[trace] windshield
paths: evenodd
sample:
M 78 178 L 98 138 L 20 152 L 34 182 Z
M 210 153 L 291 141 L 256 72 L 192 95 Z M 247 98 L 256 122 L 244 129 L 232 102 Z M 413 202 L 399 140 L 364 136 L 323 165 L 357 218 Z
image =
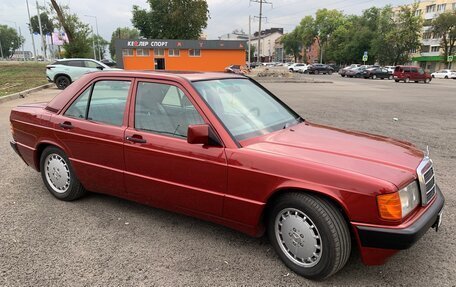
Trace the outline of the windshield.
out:
M 223 123 L 234 138 L 238 141 L 269 133 L 284 128 L 301 121 L 298 115 L 274 97 L 269 94 L 248 79 L 221 79 L 219 80 L 199 81 L 193 83 L 199 93 L 208 105 Z

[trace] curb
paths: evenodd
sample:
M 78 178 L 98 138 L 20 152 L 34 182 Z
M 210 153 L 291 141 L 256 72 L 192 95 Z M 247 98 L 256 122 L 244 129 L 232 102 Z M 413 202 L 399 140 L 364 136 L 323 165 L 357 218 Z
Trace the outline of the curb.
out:
M 282 80 L 277 79 L 257 78 L 253 78 L 257 81 L 261 83 L 298 83 L 315 84 L 328 83 L 332 84 L 333 82 L 331 81 L 319 80 L 309 81 L 311 80 L 306 80 L 288 79 L 280 79 Z
M 37 87 L 26 90 L 12 94 L 1 97 L 0 98 L 0 103 L 2 103 L 13 100 L 21 98 L 25 98 L 28 94 L 35 92 L 52 87 L 55 84 L 53 83 L 49 83 Z

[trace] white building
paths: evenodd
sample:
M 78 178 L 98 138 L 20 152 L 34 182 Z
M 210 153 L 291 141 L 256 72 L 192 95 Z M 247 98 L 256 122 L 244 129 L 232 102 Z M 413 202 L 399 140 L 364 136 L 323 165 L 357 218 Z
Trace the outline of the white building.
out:
M 270 62 L 274 61 L 275 56 L 276 52 L 275 50 L 276 40 L 283 35 L 283 28 L 272 28 L 261 31 L 261 40 L 260 49 L 258 49 L 258 41 L 259 35 L 257 31 L 251 39 L 251 45 L 255 47 L 255 56 L 252 62 L 258 62 L 258 53 L 259 51 L 260 61 L 263 62 Z
M 219 40 L 248 40 L 248 34 L 247 34 L 242 30 L 234 30 L 232 33 L 224 34 L 218 37 Z

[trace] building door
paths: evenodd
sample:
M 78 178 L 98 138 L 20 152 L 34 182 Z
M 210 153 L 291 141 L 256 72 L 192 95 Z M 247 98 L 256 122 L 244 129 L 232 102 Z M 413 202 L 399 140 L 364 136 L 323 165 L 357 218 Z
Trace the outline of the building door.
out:
M 156 58 L 154 59 L 155 65 L 155 70 L 165 70 L 165 59 L 163 58 Z

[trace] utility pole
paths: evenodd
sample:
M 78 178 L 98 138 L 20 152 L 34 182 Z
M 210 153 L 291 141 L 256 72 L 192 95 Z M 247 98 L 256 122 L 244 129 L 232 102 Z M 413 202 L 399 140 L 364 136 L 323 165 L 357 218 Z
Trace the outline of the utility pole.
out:
M 26 0 L 28 16 L 29 24 L 28 24 L 31 37 L 32 41 L 33 50 L 34 54 L 34 60 L 37 61 L 36 55 L 36 51 L 34 39 L 32 30 L 31 25 L 31 20 L 29 7 L 28 0 Z
M 97 18 L 96 16 L 88 15 L 84 15 L 84 16 L 92 18 L 95 18 L 96 25 L 97 37 L 98 54 L 99 58 L 98 60 L 102 61 L 101 60 L 101 48 L 99 43 L 100 35 L 99 37 L 98 27 Z M 95 58 L 96 60 L 96 57 Z
M 92 44 L 93 48 L 94 58 L 96 61 L 96 53 L 95 46 L 94 35 L 93 26 L 91 26 L 92 38 Z
M 249 14 L 249 24 L 248 45 L 248 67 L 250 70 L 251 66 L 251 17 Z
M 268 0 L 250 0 L 251 2 L 255 2 L 260 4 L 259 16 L 257 18 L 256 16 L 254 17 L 259 19 L 258 44 L 258 46 L 257 51 L 258 49 L 257 56 L 257 62 L 260 63 L 261 63 L 261 58 L 260 54 L 261 50 L 261 32 L 262 18 L 267 18 L 262 16 L 263 14 L 263 4 L 271 4 L 272 6 L 272 3 L 267 1 Z
M 45 39 L 42 31 L 42 27 L 40 13 L 39 8 L 38 1 L 36 1 L 37 15 L 38 20 L 39 28 L 40 33 L 42 42 L 42 51 L 45 59 L 47 58 L 46 49 Z

